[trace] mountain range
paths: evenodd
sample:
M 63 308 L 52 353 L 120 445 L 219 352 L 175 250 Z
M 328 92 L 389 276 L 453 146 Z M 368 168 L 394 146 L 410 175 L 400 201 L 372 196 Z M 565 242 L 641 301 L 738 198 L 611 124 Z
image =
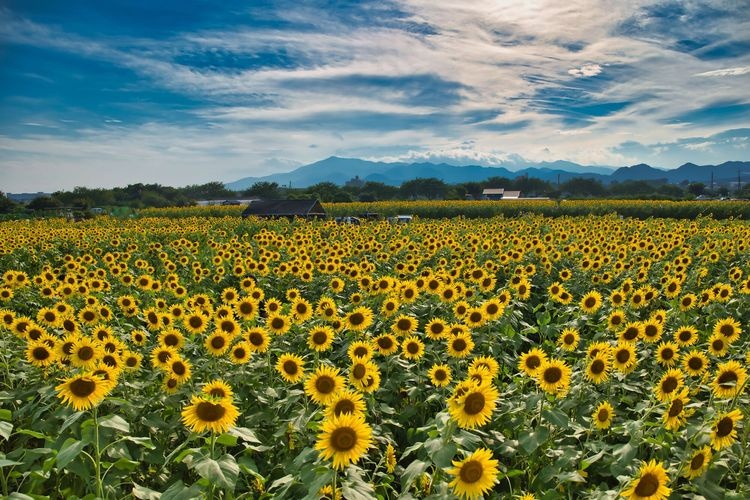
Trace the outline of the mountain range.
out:
M 712 180 L 717 185 L 738 181 L 738 173 L 742 182 L 750 182 L 750 161 L 730 161 L 717 165 L 696 165 L 688 162 L 675 169 L 663 169 L 644 164 L 622 167 L 585 166 L 565 161 L 527 163 L 525 167 L 514 171 L 504 167 L 487 167 L 475 165 L 457 166 L 444 163 L 390 163 L 332 156 L 323 160 L 299 167 L 291 172 L 273 174 L 260 177 L 247 177 L 225 184 L 227 189 L 239 191 L 249 188 L 257 182 L 274 182 L 282 186 L 304 188 L 322 182 L 331 182 L 341 186 L 355 177 L 363 181 L 381 182 L 388 185 L 399 186 L 404 182 L 417 178 L 436 177 L 449 184 L 484 181 L 492 177 L 504 177 L 510 179 L 526 176 L 555 183 L 577 178 L 596 179 L 605 184 L 634 180 L 661 181 L 677 184 L 685 182 L 701 182 L 709 186 Z

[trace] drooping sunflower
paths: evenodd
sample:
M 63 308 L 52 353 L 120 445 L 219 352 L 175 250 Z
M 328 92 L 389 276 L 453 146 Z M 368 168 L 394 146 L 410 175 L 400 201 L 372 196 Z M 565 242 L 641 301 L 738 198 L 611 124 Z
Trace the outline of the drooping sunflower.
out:
M 217 399 L 206 395 L 194 395 L 191 399 L 190 404 L 183 409 L 181 413 L 183 422 L 192 432 L 201 433 L 208 430 L 214 433 L 218 434 L 226 432 L 235 425 L 239 412 L 230 398 Z
M 549 394 L 564 396 L 569 390 L 571 370 L 562 360 L 550 359 L 543 363 L 539 368 L 536 374 L 536 380 L 538 384 L 543 390 Z
M 111 387 L 111 383 L 98 376 L 87 373 L 80 375 L 77 375 L 64 379 L 62 383 L 56 386 L 57 396 L 62 399 L 64 403 L 72 407 L 77 411 L 82 411 L 87 410 L 99 404 L 105 397 Z
M 683 355 L 682 362 L 682 367 L 690 376 L 700 376 L 706 371 L 709 365 L 708 357 L 699 349 L 695 349 Z
M 447 365 L 441 364 L 435 364 L 430 369 L 428 373 L 431 383 L 436 387 L 445 387 L 451 382 L 452 378 L 452 374 L 451 369 Z
M 712 390 L 715 397 L 720 399 L 733 398 L 743 390 L 747 377 L 747 373 L 744 367 L 737 361 L 731 360 L 718 365 L 714 378 L 711 384 Z
M 464 392 L 460 396 L 455 392 L 448 401 L 448 407 L 450 415 L 460 428 L 465 429 L 473 429 L 488 423 L 495 408 L 498 397 L 498 391 L 490 384 L 474 384 L 472 388 Z
M 614 409 L 608 401 L 604 401 L 598 405 L 592 415 L 592 420 L 595 426 L 600 430 L 607 429 L 611 426 L 613 415 L 614 417 Z
M 305 391 L 312 400 L 321 405 L 326 405 L 335 395 L 339 391 L 344 388 L 345 384 L 344 378 L 339 373 L 338 368 L 333 367 L 326 365 L 320 365 L 307 379 L 305 383 Z
M 592 314 L 596 312 L 601 307 L 602 303 L 602 299 L 601 295 L 598 291 L 592 290 L 584 295 L 581 299 L 579 305 L 581 310 L 588 314 Z
M 386 450 L 384 459 L 386 466 L 386 470 L 388 474 L 392 474 L 395 470 L 397 463 L 397 459 L 395 450 L 392 444 L 388 443 Z
M 522 372 L 531 377 L 535 377 L 541 365 L 547 362 L 548 359 L 546 354 L 540 348 L 532 348 L 532 349 L 521 355 L 518 363 L 518 367 Z
M 285 353 L 280 355 L 275 366 L 277 372 L 281 375 L 283 379 L 290 383 L 296 383 L 304 378 L 304 362 L 301 357 L 290 353 Z
M 687 388 L 682 388 L 667 404 L 663 417 L 664 425 L 666 429 L 674 431 L 680 428 L 685 422 L 689 414 L 687 407 L 689 401 Z
M 463 333 L 447 338 L 447 349 L 449 356 L 456 358 L 464 358 L 471 354 L 474 347 L 474 341 L 469 333 Z
M 704 447 L 696 451 L 692 456 L 690 460 L 685 467 L 684 477 L 690 479 L 694 479 L 701 476 L 707 470 L 713 455 L 710 446 L 704 446 Z
M 334 469 L 344 469 L 348 464 L 358 462 L 365 453 L 371 444 L 372 438 L 372 429 L 365 421 L 362 415 L 344 413 L 340 415 L 325 419 L 322 424 L 321 431 L 318 435 L 315 449 L 321 452 L 321 456 L 326 460 L 332 459 Z
M 656 354 L 657 362 L 663 366 L 670 367 L 674 366 L 679 357 L 679 346 L 675 342 L 667 341 L 668 342 L 663 342 L 657 347 Z
M 387 356 L 393 354 L 398 351 L 399 344 L 394 334 L 383 334 L 378 336 L 373 339 L 375 348 L 380 355 Z
M 325 414 L 327 418 L 338 416 L 342 414 L 353 414 L 364 415 L 366 410 L 366 406 L 362 396 L 359 392 L 353 391 L 348 389 L 344 389 L 338 392 L 328 404 L 325 411 Z
M 580 339 L 580 335 L 577 329 L 573 328 L 564 328 L 560 334 L 557 340 L 558 345 L 565 351 L 574 351 L 578 345 Z
M 367 307 L 361 306 L 356 308 L 344 317 L 343 321 L 346 328 L 353 331 L 364 331 L 372 324 L 373 318 L 373 313 L 371 309 Z
M 424 354 L 425 348 L 424 343 L 416 336 L 412 335 L 406 338 L 405 338 L 401 345 L 402 355 L 407 359 L 413 360 L 417 360 L 421 358 Z
M 713 334 L 724 338 L 728 344 L 732 344 L 738 339 L 742 332 L 741 324 L 733 318 L 729 317 L 724 319 L 717 321 L 713 328 Z
M 637 477 L 633 479 L 629 486 L 622 494 L 623 497 L 633 500 L 665 500 L 671 493 L 671 489 L 667 486 L 669 479 L 663 466 L 663 464 L 652 459 L 650 462 L 642 464 Z
M 26 358 L 29 363 L 40 368 L 45 368 L 56 362 L 58 358 L 54 349 L 52 348 L 43 341 L 32 341 L 27 344 L 25 352 Z
M 684 385 L 684 375 L 682 371 L 678 369 L 670 369 L 662 376 L 655 389 L 655 394 L 658 400 L 662 402 L 666 402 L 673 398 Z
M 492 451 L 486 448 L 479 448 L 463 460 L 452 462 L 453 467 L 446 472 L 455 478 L 448 485 L 453 489 L 453 493 L 461 499 L 466 498 L 470 500 L 481 498 L 483 495 L 491 490 L 498 480 L 498 460 L 493 459 Z
M 624 342 L 618 344 L 614 349 L 612 358 L 613 366 L 619 371 L 624 374 L 630 373 L 635 367 L 637 363 L 637 358 L 634 344 L 628 342 Z
M 712 429 L 711 440 L 711 446 L 714 450 L 718 451 L 730 446 L 736 441 L 737 435 L 737 423 L 744 418 L 739 408 L 731 411 L 731 412 L 720 414 L 715 421 Z
M 610 360 L 609 356 L 604 353 L 599 353 L 588 363 L 585 374 L 586 378 L 596 384 L 599 384 L 605 381 L 609 378 L 609 372 L 611 368 Z

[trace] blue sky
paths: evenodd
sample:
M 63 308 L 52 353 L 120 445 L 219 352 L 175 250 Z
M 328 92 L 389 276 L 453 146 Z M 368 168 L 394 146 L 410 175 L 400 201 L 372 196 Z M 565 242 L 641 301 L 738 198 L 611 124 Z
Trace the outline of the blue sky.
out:
M 528 162 L 567 160 L 586 165 L 624 166 L 642 162 L 670 169 L 688 161 L 705 164 L 750 158 L 750 9 L 744 1 L 497 1 L 479 0 L 307 1 L 109 0 L 105 1 L 7 0 L 0 5 L 0 190 L 12 192 L 119 186 L 139 182 L 178 186 L 281 172 L 333 155 L 388 161 L 430 161 L 521 168 Z

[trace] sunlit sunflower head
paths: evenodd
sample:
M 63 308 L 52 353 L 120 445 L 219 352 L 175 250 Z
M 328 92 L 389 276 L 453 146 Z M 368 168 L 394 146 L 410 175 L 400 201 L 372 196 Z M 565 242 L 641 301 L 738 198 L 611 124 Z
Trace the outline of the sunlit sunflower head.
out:
M 623 326 L 626 322 L 626 316 L 624 312 L 620 309 L 616 309 L 611 312 L 608 316 L 607 321 L 607 326 L 609 330 L 614 331 L 619 331 Z
M 231 399 L 233 395 L 233 391 L 230 385 L 221 379 L 216 379 L 210 382 L 209 382 L 202 387 L 201 392 L 208 397 L 216 399 L 224 399 L 228 398 Z
M 398 311 L 401 305 L 399 298 L 395 296 L 387 296 L 383 301 L 380 309 L 381 313 L 387 317 L 395 315 Z
M 655 389 L 655 394 L 658 400 L 662 402 L 668 401 L 674 397 L 684 385 L 684 375 L 682 371 L 678 369 L 670 369 L 660 379 Z
M 712 459 L 713 455 L 710 446 L 704 446 L 704 447 L 696 451 L 691 457 L 690 461 L 685 466 L 684 477 L 692 480 L 704 474 L 708 467 Z
M 179 357 L 178 351 L 173 347 L 158 345 L 151 352 L 151 363 L 153 367 L 164 370 L 168 370 L 169 361 L 174 358 Z
M 590 360 L 598 356 L 602 355 L 606 357 L 611 357 L 612 346 L 607 342 L 599 341 L 589 343 L 587 350 L 587 356 Z
M 166 346 L 173 347 L 178 350 L 182 348 L 185 342 L 183 334 L 178 330 L 174 328 L 168 328 L 161 331 L 158 337 L 159 344 Z
M 699 300 L 695 294 L 691 293 L 687 293 L 680 298 L 679 303 L 679 307 L 681 311 L 686 312 L 694 308 Z
M 713 334 L 717 336 L 722 336 L 728 344 L 732 344 L 738 339 L 742 332 L 741 324 L 733 318 L 729 317 L 716 322 L 713 328 Z
M 304 362 L 302 358 L 294 354 L 289 353 L 285 353 L 280 355 L 276 363 L 275 367 L 277 371 L 282 377 L 286 381 L 290 383 L 295 383 L 300 381 L 305 377 Z
M 321 405 L 325 405 L 332 400 L 336 393 L 344 388 L 345 384 L 344 378 L 339 373 L 338 368 L 333 367 L 326 365 L 320 365 L 313 373 L 309 375 L 305 383 L 305 391 L 312 400 Z
M 471 380 L 475 382 L 478 386 L 491 384 L 494 378 L 490 370 L 485 366 L 476 366 L 474 367 L 469 367 L 467 374 L 467 380 Z
M 451 382 L 452 378 L 452 373 L 451 369 L 447 365 L 441 364 L 434 364 L 430 369 L 428 373 L 431 383 L 436 387 L 445 387 Z
M 482 308 L 485 315 L 488 321 L 493 321 L 499 318 L 503 314 L 505 307 L 497 298 L 493 298 L 486 301 L 482 304 Z
M 601 430 L 608 429 L 611 425 L 614 414 L 614 409 L 608 401 L 604 401 L 598 405 L 592 415 L 592 421 L 596 428 Z
M 213 356 L 220 356 L 227 352 L 231 345 L 231 339 L 226 333 L 220 330 L 216 330 L 206 337 L 203 343 L 206 350 Z
M 227 432 L 230 428 L 234 426 L 239 415 L 239 411 L 233 403 L 230 398 L 216 399 L 209 396 L 205 395 L 194 395 L 191 399 L 190 404 L 183 409 L 181 413 L 183 424 L 193 432 L 200 433 L 210 431 L 216 434 Z
M 472 429 L 485 425 L 490 419 L 495 408 L 499 394 L 492 384 L 485 384 L 481 385 L 474 383 L 469 385 L 458 394 L 458 386 L 449 400 L 448 406 L 451 417 L 461 429 Z
M 209 325 L 209 321 L 203 312 L 196 310 L 184 315 L 182 319 L 185 329 L 192 334 L 199 334 L 205 332 Z
M 373 339 L 375 349 L 380 355 L 387 356 L 391 355 L 398 351 L 399 345 L 397 338 L 392 334 L 383 334 L 378 336 Z
M 640 322 L 628 322 L 624 327 L 618 334 L 618 340 L 621 342 L 629 342 L 633 343 L 637 341 L 640 336 L 641 338 L 643 331 L 643 324 Z
M 747 379 L 747 373 L 745 368 L 737 361 L 732 360 L 718 365 L 711 385 L 714 396 L 719 399 L 733 398 L 743 390 Z
M 481 368 L 483 367 L 489 370 L 491 377 L 495 377 L 499 373 L 500 365 L 494 357 L 488 356 L 478 356 L 473 358 L 469 366 L 469 370 L 476 368 Z
M 564 328 L 560 334 L 557 340 L 558 345 L 565 351 L 574 351 L 578 345 L 580 339 L 580 335 L 577 329 L 573 328 Z
M 448 355 L 454 358 L 464 358 L 470 355 L 475 345 L 470 333 L 461 333 L 457 335 L 450 336 L 446 339 Z
M 373 318 L 373 313 L 371 309 L 367 307 L 361 306 L 353 310 L 344 317 L 343 322 L 346 328 L 353 331 L 364 331 L 372 324 Z
M 124 352 L 122 356 L 123 362 L 123 369 L 129 372 L 134 372 L 138 371 L 141 367 L 142 361 L 142 356 L 140 353 L 134 352 L 128 350 Z
M 698 330 L 692 326 L 686 325 L 680 327 L 676 329 L 673 335 L 674 341 L 681 347 L 685 347 L 690 346 L 696 343 L 698 339 Z
M 448 332 L 448 327 L 447 323 L 443 320 L 439 318 L 434 318 L 428 322 L 425 326 L 425 332 L 428 338 L 432 340 L 439 340 L 445 338 Z
M 548 359 L 547 355 L 540 348 L 532 348 L 532 349 L 521 355 L 518 362 L 518 367 L 522 372 L 531 377 L 536 377 L 538 371 L 542 364 L 546 363 Z
M 685 422 L 690 413 L 686 406 L 689 404 L 688 393 L 688 388 L 684 387 L 667 402 L 663 417 L 664 425 L 666 429 L 674 431 L 680 428 Z
M 655 319 L 651 318 L 641 323 L 641 327 L 642 337 L 645 342 L 650 343 L 654 343 L 660 340 L 662 336 L 663 332 L 663 324 Z
M 624 342 L 618 344 L 614 349 L 612 355 L 612 362 L 614 367 L 623 374 L 628 374 L 634 369 L 637 364 L 637 359 L 636 350 L 634 344 L 628 342 Z
M 100 361 L 104 353 L 103 350 L 98 342 L 88 337 L 80 336 L 70 349 L 71 352 L 69 356 L 71 364 L 75 367 L 86 369 L 91 369 Z
M 414 333 L 418 328 L 418 321 L 415 317 L 408 315 L 403 314 L 396 317 L 391 326 L 391 331 L 398 336 L 401 335 L 408 335 Z
M 732 445 L 737 440 L 737 423 L 744 418 L 740 409 L 735 409 L 727 413 L 719 414 L 714 423 L 711 436 L 711 446 L 714 450 L 718 451 Z
M 714 333 L 708 340 L 708 349 L 709 353 L 713 355 L 718 357 L 722 357 L 726 355 L 729 348 L 729 344 L 724 336 Z
M 589 361 L 586 369 L 585 376 L 586 378 L 596 384 L 602 383 L 608 379 L 611 366 L 609 356 L 605 353 L 599 353 Z
M 662 463 L 652 460 L 650 462 L 642 464 L 637 477 L 632 480 L 629 486 L 622 494 L 622 496 L 631 500 L 665 500 L 671 494 L 671 490 L 668 486 L 669 480 Z
M 466 498 L 470 500 L 481 498 L 486 493 L 490 491 L 498 480 L 498 461 L 492 458 L 492 451 L 486 448 L 480 448 L 462 460 L 452 462 L 453 468 L 448 470 L 448 474 L 454 477 L 448 485 L 453 489 L 453 494 L 461 499 Z
M 73 407 L 77 411 L 85 411 L 97 405 L 104 399 L 111 388 L 112 383 L 90 373 L 72 376 L 66 379 L 56 387 L 57 395 L 66 404 Z
M 320 352 L 325 352 L 331 348 L 335 335 L 334 330 L 329 326 L 317 326 L 310 329 L 307 340 L 308 347 L 312 350 Z
M 366 406 L 362 396 L 359 392 L 354 391 L 347 389 L 343 389 L 336 394 L 326 406 L 325 415 L 328 418 L 336 417 L 345 414 L 364 415 L 366 411 Z
M 669 341 L 660 343 L 656 351 L 656 356 L 657 362 L 663 366 L 670 367 L 674 366 L 679 358 L 679 346 L 675 342 Z
M 250 361 L 253 351 L 251 347 L 247 341 L 240 341 L 231 346 L 229 353 L 229 358 L 232 363 L 236 365 L 246 364 Z
M 706 371 L 709 365 L 709 361 L 705 353 L 698 349 L 695 349 L 683 355 L 682 360 L 682 367 L 685 372 L 692 376 L 700 376 Z
M 581 310 L 588 314 L 592 314 L 596 312 L 601 307 L 602 301 L 601 295 L 598 291 L 592 290 L 584 295 L 579 302 L 579 306 Z
M 570 382 L 571 369 L 561 360 L 550 359 L 543 363 L 539 368 L 536 374 L 536 380 L 540 388 L 549 394 L 564 396 L 567 392 L 569 388 Z
M 266 329 L 262 327 L 255 327 L 244 332 L 243 336 L 249 342 L 249 347 L 253 352 L 260 353 L 266 352 L 268 350 L 270 343 L 270 335 Z
M 291 302 L 290 309 L 292 316 L 297 323 L 301 323 L 310 319 L 313 315 L 314 310 L 311 303 L 301 297 L 297 297 Z
M 342 469 L 351 463 L 357 463 L 367 451 L 372 441 L 372 429 L 365 421 L 363 416 L 358 414 L 342 413 L 342 415 L 326 418 L 323 422 L 314 448 L 321 452 L 321 456 L 327 460 L 332 459 L 334 469 Z
M 347 354 L 352 361 L 357 360 L 362 361 L 366 361 L 371 359 L 375 351 L 373 344 L 370 340 L 359 340 L 351 342 L 347 350 Z
M 266 319 L 265 326 L 267 330 L 277 335 L 282 335 L 286 333 L 290 330 L 292 323 L 291 319 L 286 315 L 277 312 L 273 314 L 269 314 Z
M 45 368 L 51 365 L 57 361 L 58 357 L 55 351 L 55 349 L 43 341 L 38 340 L 36 341 L 28 341 L 25 352 L 26 360 L 33 365 L 40 368 Z

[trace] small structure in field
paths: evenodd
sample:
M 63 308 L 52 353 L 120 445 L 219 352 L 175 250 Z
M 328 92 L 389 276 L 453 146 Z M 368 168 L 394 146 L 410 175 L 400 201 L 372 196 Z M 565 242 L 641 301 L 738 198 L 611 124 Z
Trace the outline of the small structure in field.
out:
M 252 202 L 243 212 L 241 217 L 246 218 L 252 216 L 269 219 L 278 218 L 285 218 L 292 219 L 296 218 L 313 219 L 323 219 L 327 216 L 325 210 L 317 199 L 309 199 L 287 200 L 269 199 Z
M 519 191 L 515 191 L 507 190 L 503 188 L 484 188 L 482 194 L 482 200 L 498 200 L 519 199 L 521 192 Z

